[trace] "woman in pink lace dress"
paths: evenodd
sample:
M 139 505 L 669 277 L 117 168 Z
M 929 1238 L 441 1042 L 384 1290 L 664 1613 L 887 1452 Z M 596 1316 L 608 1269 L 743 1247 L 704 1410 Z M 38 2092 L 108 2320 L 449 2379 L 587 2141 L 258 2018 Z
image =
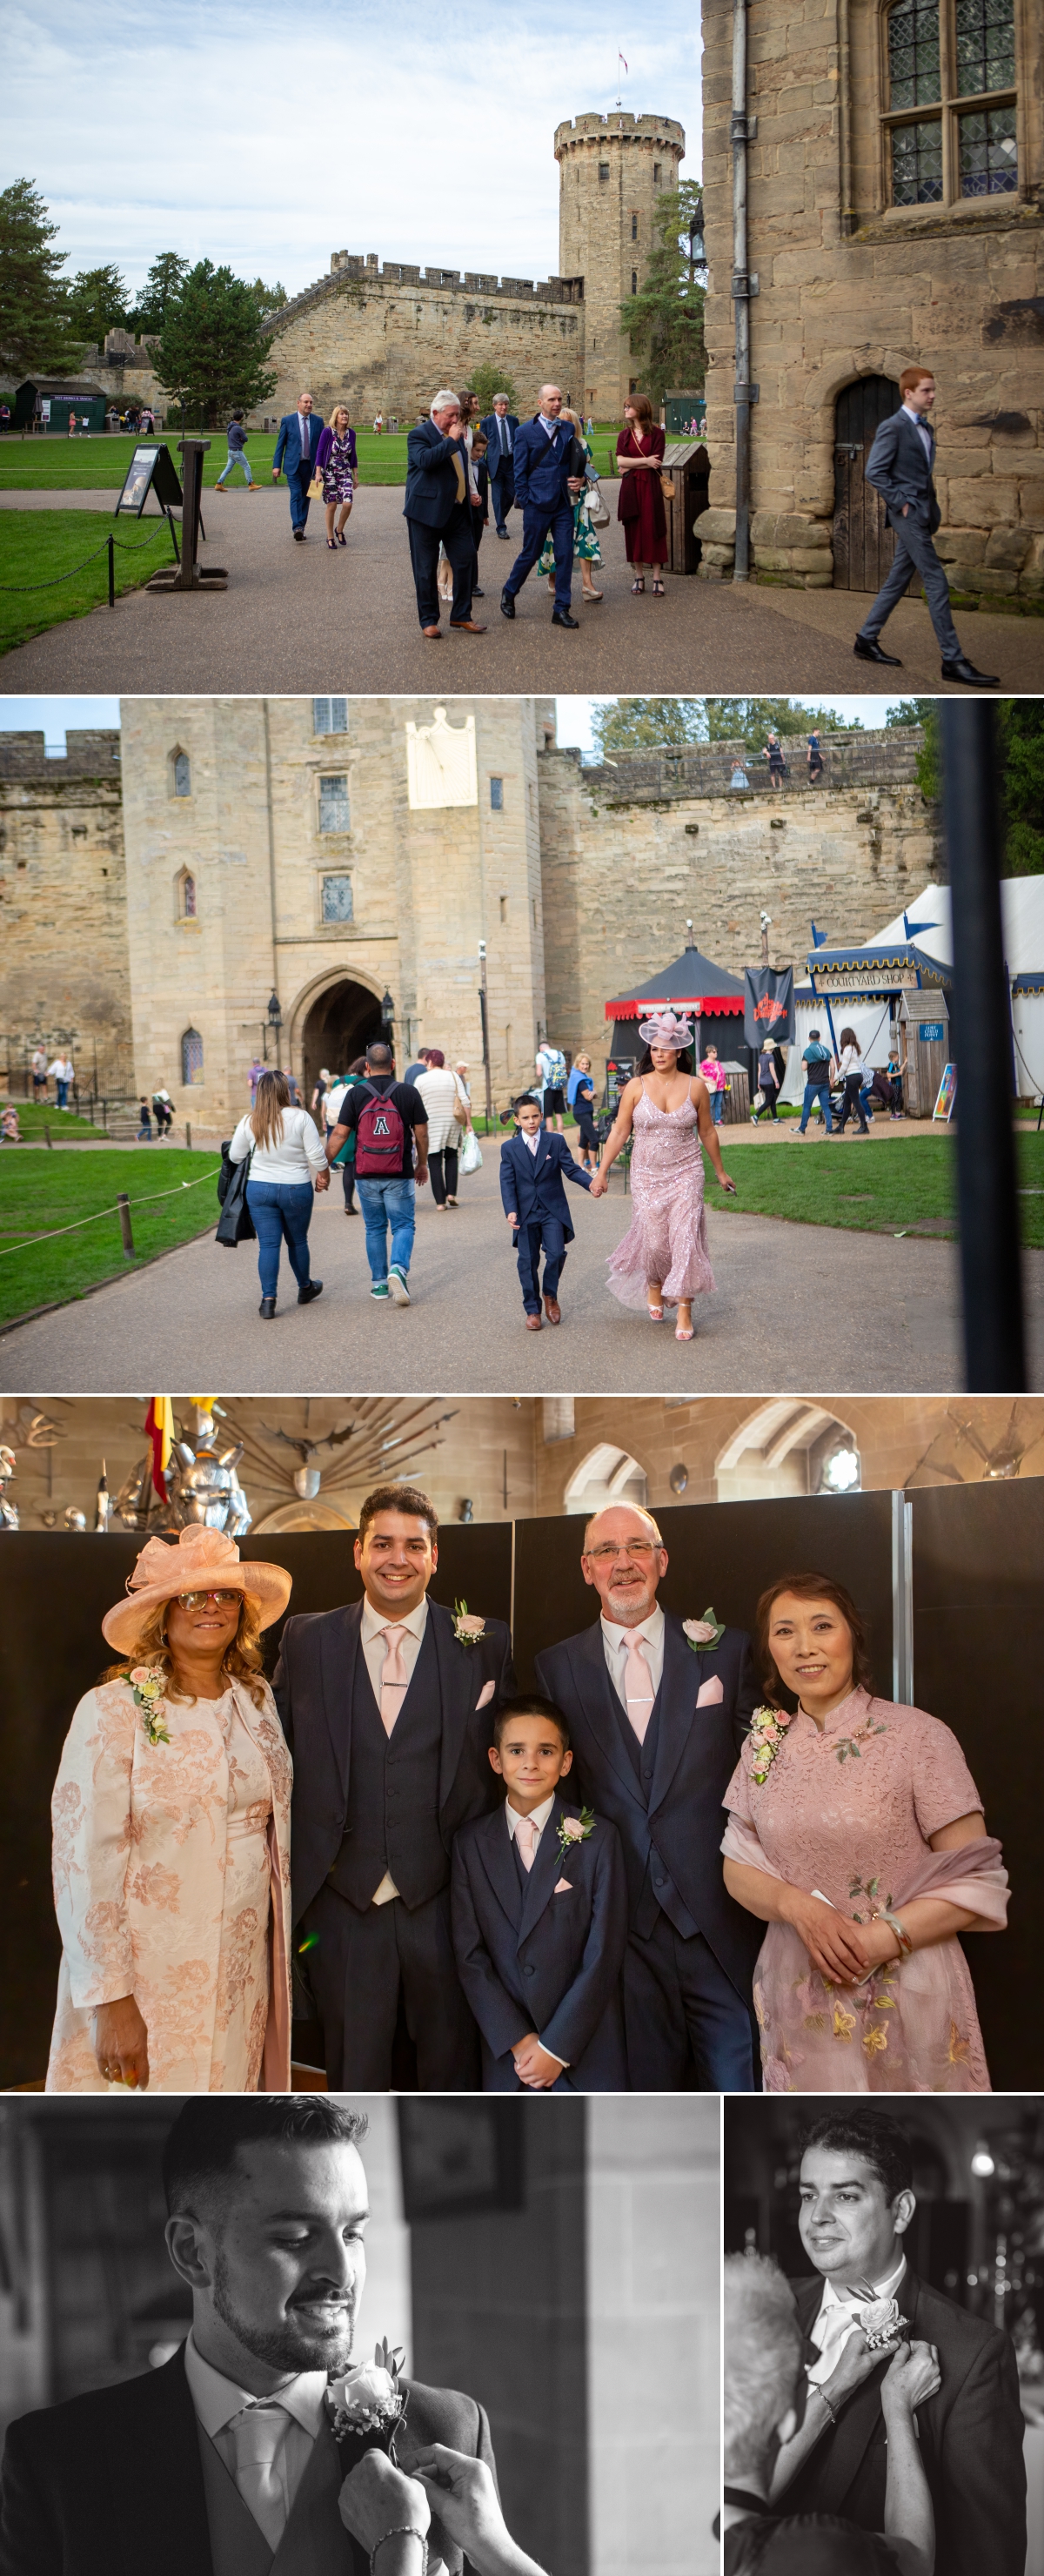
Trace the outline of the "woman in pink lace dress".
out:
M 702 1145 L 725 1192 L 735 1195 L 735 1184 L 724 1170 L 706 1082 L 693 1075 L 690 1025 L 671 1010 L 658 1010 L 638 1029 L 646 1047 L 635 1078 L 626 1084 L 590 1193 L 596 1197 L 606 1193 L 610 1166 L 633 1132 L 631 1179 L 633 1213 L 630 1229 L 609 1259 L 609 1289 L 627 1306 L 646 1309 L 652 1322 L 662 1322 L 665 1305 L 677 1306 L 676 1338 L 692 1340 L 692 1297 L 712 1291 L 716 1285 L 707 1248 Z
M 1007 1882 L 999 1843 L 987 1835 L 981 1802 L 955 1735 L 932 1715 L 873 1695 L 863 1622 L 848 1592 L 825 1576 L 809 1573 L 782 1578 L 758 1602 L 754 1643 L 769 1701 L 756 1713 L 726 1797 L 725 1880 L 731 1894 L 768 1927 L 755 1972 L 754 1997 L 761 2034 L 765 2090 L 801 2092 L 986 2092 L 990 2085 L 969 1970 L 957 1934 L 1006 1928 Z M 782 1704 L 784 1692 L 799 1701 L 791 1716 Z

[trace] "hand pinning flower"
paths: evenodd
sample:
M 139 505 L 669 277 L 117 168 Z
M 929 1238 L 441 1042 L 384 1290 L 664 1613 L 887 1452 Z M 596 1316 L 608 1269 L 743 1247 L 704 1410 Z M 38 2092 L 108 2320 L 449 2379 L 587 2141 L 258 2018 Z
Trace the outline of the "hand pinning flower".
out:
M 754 1711 L 748 1738 L 751 1751 L 751 1776 L 756 1785 L 763 1786 L 772 1764 L 785 1738 L 785 1731 L 790 1722 L 789 1713 L 763 1704 Z
M 683 1620 L 683 1632 L 692 1650 L 698 1652 L 714 1647 L 719 1643 L 725 1632 L 724 1624 L 717 1621 L 713 1607 L 708 1605 L 701 1620 Z
M 583 1807 L 579 1818 L 566 1816 L 561 1819 L 557 1836 L 560 1853 L 563 1861 L 573 1846 L 588 1839 L 593 1830 L 595 1819 L 593 1811 Z
M 458 1641 L 465 1645 L 473 1645 L 484 1635 L 486 1623 L 484 1619 L 468 1612 L 466 1600 L 454 1602 L 454 1634 Z
M 166 1688 L 166 1675 L 157 1669 L 139 1666 L 132 1669 L 129 1676 L 135 1703 L 142 1711 L 142 1724 L 149 1743 L 154 1746 L 170 1743 L 170 1736 L 158 1713 Z

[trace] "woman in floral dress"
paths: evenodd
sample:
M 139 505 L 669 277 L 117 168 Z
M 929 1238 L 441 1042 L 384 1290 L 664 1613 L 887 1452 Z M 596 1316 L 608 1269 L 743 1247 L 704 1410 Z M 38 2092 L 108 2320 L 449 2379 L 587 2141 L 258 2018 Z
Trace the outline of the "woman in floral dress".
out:
M 594 586 L 592 565 L 603 563 L 598 535 L 590 516 L 592 489 L 597 490 L 597 479 L 588 481 L 574 503 L 574 559 L 580 562 L 583 597 L 596 605 L 605 594 Z M 553 596 L 555 585 L 555 573 L 553 540 L 550 530 L 536 568 L 537 577 L 546 577 Z M 588 465 L 593 463 L 593 447 L 575 411 L 564 408 L 559 416 L 572 422 L 575 435 L 583 446 Z
M 354 492 L 358 479 L 356 440 L 347 408 L 341 404 L 333 410 L 329 422 L 321 432 L 316 452 L 316 474 L 321 478 L 326 515 L 327 547 L 331 552 L 346 545 L 344 530 L 353 505 Z
M 100 2093 L 116 2083 L 164 2092 L 287 2090 L 290 2082 L 289 1930 L 289 1817 L 292 1768 L 270 1689 L 263 1678 L 257 1635 L 285 1609 L 292 1585 L 282 1566 L 241 1562 L 233 1540 L 198 1524 L 182 1531 L 177 1546 L 152 1537 L 139 1555 L 124 1599 L 103 1619 L 103 1634 L 124 1658 L 79 1702 L 64 1746 L 52 1802 L 54 1892 L 63 1949 L 47 2090 Z
M 723 1190 L 734 1195 L 735 1185 L 724 1170 L 706 1082 L 693 1075 L 690 1025 L 670 1010 L 661 1010 L 639 1027 L 646 1047 L 635 1078 L 627 1082 L 590 1191 L 596 1198 L 606 1192 L 610 1165 L 634 1131 L 631 1179 L 633 1214 L 630 1229 L 609 1259 L 609 1289 L 627 1306 L 646 1309 L 652 1322 L 662 1322 L 665 1306 L 677 1306 L 676 1338 L 692 1340 L 691 1302 L 694 1296 L 716 1288 L 707 1248 L 702 1145 Z
M 980 1798 L 955 1735 L 923 1710 L 882 1700 L 873 1693 L 863 1622 L 847 1590 L 823 1575 L 803 1572 L 772 1584 L 758 1602 L 754 1641 L 768 1702 L 757 1711 L 725 1799 L 724 1876 L 731 1895 L 768 1926 L 753 1980 L 766 2090 L 804 2093 L 987 2092 L 990 2085 L 971 1978 L 958 1933 L 1005 1929 L 1008 1887 L 999 1842 L 987 1835 Z M 787 1714 L 783 1695 L 797 1698 L 796 1712 Z

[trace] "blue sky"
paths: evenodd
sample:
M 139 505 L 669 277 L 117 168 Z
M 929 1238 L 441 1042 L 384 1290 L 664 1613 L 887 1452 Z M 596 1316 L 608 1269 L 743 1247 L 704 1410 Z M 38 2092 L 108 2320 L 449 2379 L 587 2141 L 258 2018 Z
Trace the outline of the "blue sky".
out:
M 581 111 L 609 109 L 617 95 L 617 47 L 628 60 L 621 93 L 625 108 L 676 117 L 687 131 L 686 177 L 700 174 L 699 12 L 676 1 L 611 22 L 565 22 L 551 0 L 529 0 L 523 16 L 446 3 L 437 13 L 406 0 L 297 15 L 268 0 L 181 0 L 173 13 L 110 0 L 101 12 L 55 0 L 7 0 L 1 158 L 8 176 L 30 176 L 48 202 L 72 270 L 113 261 L 135 289 L 161 249 L 213 260 L 296 293 L 327 272 L 332 249 L 542 279 L 558 267 L 558 174 L 552 150 L 555 125 Z
M 0 731 L 44 730 L 47 745 L 61 752 L 67 725 L 79 729 L 119 727 L 119 699 L 104 697 L 24 697 L 0 696 Z M 559 743 L 592 748 L 591 719 L 596 699 L 561 695 L 557 700 Z M 829 701 L 843 723 L 861 722 L 867 728 L 883 726 L 889 706 L 898 702 L 886 698 L 840 697 Z M 814 706 L 818 700 L 797 700 Z

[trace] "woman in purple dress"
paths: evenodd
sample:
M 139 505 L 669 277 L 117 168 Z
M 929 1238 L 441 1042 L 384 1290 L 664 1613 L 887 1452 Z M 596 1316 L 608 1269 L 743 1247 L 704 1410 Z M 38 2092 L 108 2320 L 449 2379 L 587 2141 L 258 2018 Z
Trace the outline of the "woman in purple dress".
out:
M 635 1078 L 626 1084 L 590 1195 L 604 1195 L 611 1164 L 633 1132 L 631 1175 L 633 1214 L 629 1231 L 610 1258 L 608 1287 L 626 1306 L 645 1307 L 652 1322 L 662 1323 L 665 1305 L 677 1306 L 676 1339 L 692 1340 L 691 1302 L 694 1296 L 716 1288 L 707 1249 L 702 1145 L 721 1187 L 732 1196 L 736 1186 L 724 1170 L 706 1082 L 693 1074 L 690 1025 L 668 1009 L 660 1009 L 638 1029 L 646 1047 Z
M 344 529 L 351 511 L 358 472 L 355 434 L 347 408 L 342 405 L 335 408 L 328 424 L 321 432 L 316 452 L 316 474 L 321 480 L 326 513 L 327 545 L 331 552 L 346 545 Z

